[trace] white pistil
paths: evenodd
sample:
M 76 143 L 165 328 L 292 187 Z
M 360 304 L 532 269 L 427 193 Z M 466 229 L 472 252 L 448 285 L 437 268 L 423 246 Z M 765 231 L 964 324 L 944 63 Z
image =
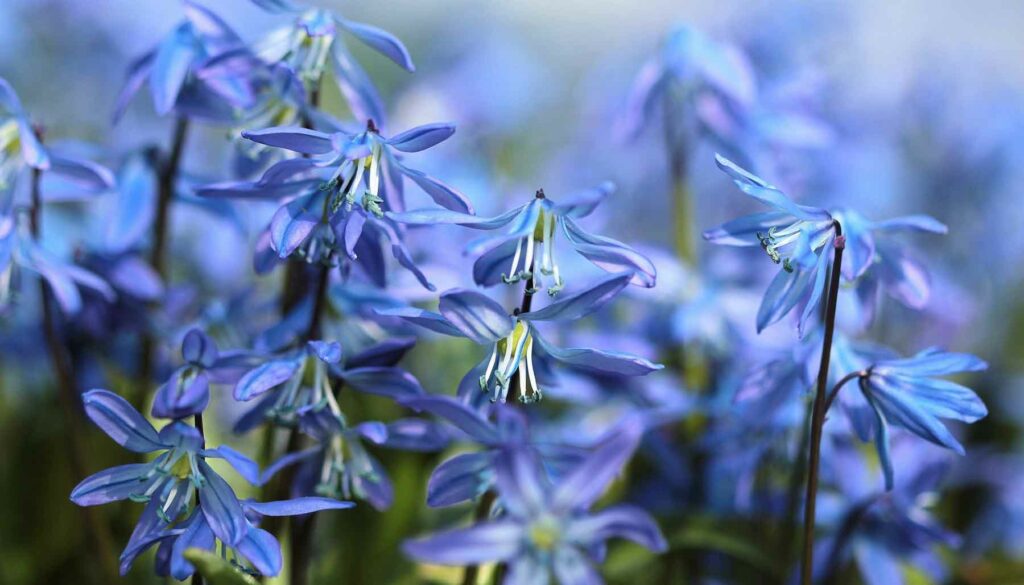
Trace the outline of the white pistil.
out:
M 520 238 L 517 243 L 515 252 L 507 275 L 502 275 L 502 280 L 507 284 L 515 282 L 519 280 L 518 270 L 517 270 L 523 247 L 526 240 L 525 238 Z
M 537 383 L 533 361 L 533 339 L 532 336 L 527 340 L 525 351 L 526 355 L 526 368 L 528 376 L 529 385 L 528 388 L 532 389 L 535 397 L 534 400 L 537 400 L 541 398 L 540 388 Z
M 497 344 L 492 349 L 485 371 L 479 380 L 481 391 L 486 391 L 490 377 L 491 377 L 497 358 Z

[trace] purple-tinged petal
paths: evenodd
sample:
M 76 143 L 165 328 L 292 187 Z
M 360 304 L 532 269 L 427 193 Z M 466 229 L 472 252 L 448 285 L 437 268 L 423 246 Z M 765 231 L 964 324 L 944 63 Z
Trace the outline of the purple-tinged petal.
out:
M 472 500 L 482 495 L 493 483 L 493 452 L 483 452 L 459 454 L 439 464 L 430 476 L 427 487 L 427 504 L 431 507 L 445 507 Z
M 757 314 L 757 328 L 758 334 L 771 324 L 780 320 L 804 298 L 813 284 L 810 270 L 799 270 L 794 273 L 790 273 L 780 269 L 776 276 L 769 285 L 763 298 Z
M 395 36 L 377 27 L 366 24 L 346 20 L 342 23 L 345 28 L 367 45 L 388 58 L 409 72 L 415 72 L 415 67 L 407 49 Z
M 266 129 L 241 132 L 243 137 L 255 142 L 269 146 L 279 148 L 310 155 L 321 155 L 333 152 L 334 147 L 331 135 L 318 131 L 300 127 L 272 127 Z
M 382 316 L 396 317 L 408 322 L 441 334 L 459 337 L 463 337 L 461 331 L 452 325 L 441 314 L 412 307 L 398 307 L 396 308 L 374 309 L 374 312 Z
M 151 413 L 154 417 L 161 418 L 179 419 L 202 412 L 207 407 L 210 398 L 209 389 L 209 378 L 205 372 L 197 371 L 188 365 L 174 372 L 169 380 L 160 386 L 156 393 Z
M 318 340 L 312 340 L 307 343 L 308 348 L 322 361 L 328 364 L 336 364 L 340 362 L 342 357 L 342 349 L 340 344 L 334 340 L 330 342 Z
M 318 192 L 308 196 L 297 198 L 279 209 L 272 218 L 270 226 L 271 245 L 281 259 L 287 258 L 307 240 L 321 223 L 323 212 L 320 208 L 323 203 L 323 197 Z
M 201 365 L 206 368 L 213 367 L 217 360 L 219 353 L 215 342 L 210 338 L 200 329 L 194 328 L 188 331 L 183 339 L 182 346 L 182 357 L 187 362 Z
M 416 343 L 416 337 L 396 337 L 384 340 L 353 355 L 346 360 L 346 366 L 351 367 L 378 366 L 394 366 Z
M 651 59 L 644 64 L 633 81 L 626 103 L 619 131 L 627 138 L 633 138 L 643 129 L 656 105 L 661 101 L 660 97 L 665 86 L 665 79 L 664 70 L 659 59 Z
M 717 227 L 704 231 L 702 235 L 705 240 L 722 245 L 748 247 L 760 244 L 756 234 L 766 234 L 771 228 L 782 224 L 790 218 L 789 214 L 779 211 L 767 211 L 743 216 L 725 223 Z
M 667 543 L 657 524 L 645 510 L 631 505 L 616 505 L 591 515 L 574 520 L 567 532 L 570 537 L 577 536 L 580 542 L 601 542 L 614 537 L 624 538 L 637 543 L 655 552 L 662 552 L 667 549 Z
M 400 419 L 387 424 L 386 439 L 382 444 L 387 447 L 402 450 L 418 452 L 433 452 L 443 450 L 450 442 L 450 433 L 437 422 L 419 419 Z
M 222 445 L 216 448 L 204 450 L 202 454 L 206 457 L 211 458 L 222 458 L 238 472 L 240 476 L 252 485 L 257 486 L 260 482 L 260 476 L 259 467 L 257 463 L 245 455 L 226 445 Z
M 484 218 L 470 214 L 444 209 L 422 209 L 399 213 L 387 212 L 387 217 L 397 222 L 412 225 L 454 224 L 475 229 L 492 230 L 507 226 L 523 212 L 523 208 L 515 208 L 493 218 Z
M 501 438 L 496 427 L 479 413 L 461 402 L 448 396 L 436 396 L 432 395 L 409 398 L 401 400 L 402 405 L 417 411 L 424 411 L 444 419 L 463 431 L 473 440 L 484 445 L 497 445 Z
M 469 214 L 473 214 L 473 207 L 465 196 L 451 187 L 436 179 L 418 170 L 396 163 L 399 171 L 414 182 L 437 204 L 449 210 Z
M 203 513 L 211 529 L 218 538 L 227 545 L 234 547 L 248 533 L 249 525 L 239 501 L 230 486 L 212 469 L 201 459 L 198 464 L 202 479 L 202 485 L 198 490 Z
M 61 155 L 51 155 L 50 160 L 51 164 L 50 168 L 51 172 L 56 173 L 76 185 L 91 192 L 99 192 L 112 188 L 116 182 L 113 173 L 105 167 L 94 162 L 76 157 Z
M 948 231 L 948 227 L 931 216 L 925 215 L 912 215 L 908 216 L 899 217 L 873 223 L 871 227 L 877 230 L 914 230 L 928 233 L 941 234 L 946 234 Z
M 455 133 L 455 125 L 448 123 L 436 123 L 416 127 L 401 133 L 387 140 L 387 144 L 396 149 L 405 152 L 418 152 L 429 148 L 446 140 Z
M 422 395 L 424 391 L 418 380 L 408 372 L 397 367 L 369 366 L 357 368 L 347 369 L 342 372 L 341 376 L 345 383 L 358 391 L 370 394 L 390 397 L 396 400 Z
M 515 325 L 515 321 L 501 305 L 481 293 L 464 289 L 453 289 L 442 294 L 439 304 L 439 310 L 446 320 L 467 338 L 481 345 L 489 345 L 509 335 Z
M 280 572 L 283 562 L 281 548 L 276 538 L 270 533 L 265 530 L 252 526 L 248 533 L 235 547 L 238 552 L 247 559 L 260 574 L 266 576 L 275 576 Z
M 467 565 L 509 560 L 518 555 L 524 534 L 523 527 L 511 521 L 501 520 L 476 525 L 469 528 L 459 529 L 443 532 L 423 538 L 406 541 L 402 548 L 407 555 L 418 561 L 446 565 Z
M 86 392 L 82 397 L 86 413 L 92 421 L 111 437 L 115 442 L 129 450 L 140 453 L 146 453 L 166 448 L 157 432 L 150 423 L 123 398 L 107 390 L 97 389 Z
M 561 546 L 555 550 L 553 562 L 553 571 L 560 585 L 603 585 L 604 581 L 592 564 L 581 551 L 573 547 L 567 546 Z
M 826 220 L 832 218 L 826 211 L 819 209 L 796 204 L 783 193 L 773 186 L 743 169 L 731 161 L 720 155 L 716 155 L 716 162 L 719 168 L 731 177 L 737 186 L 745 193 L 765 204 L 776 209 L 787 213 L 798 219 L 809 220 Z
M 174 543 L 172 548 L 170 564 L 170 575 L 176 579 L 183 580 L 192 575 L 196 570 L 193 564 L 186 559 L 184 555 L 185 550 L 193 548 L 210 551 L 215 550 L 215 536 L 202 513 L 194 513 L 184 525 L 184 530 Z
M 150 86 L 156 112 L 160 115 L 166 115 L 173 108 L 188 74 L 191 64 L 197 57 L 196 40 L 189 24 L 184 22 L 160 44 L 155 55 L 150 76 Z
M 106 246 L 112 252 L 121 252 L 133 247 L 148 233 L 155 216 L 156 200 L 156 175 L 152 167 L 143 156 L 131 156 L 120 170 L 117 183 L 118 188 L 111 218 L 107 221 Z
M 496 482 L 501 504 L 510 515 L 517 518 L 531 518 L 542 511 L 547 510 L 551 492 L 550 483 L 538 454 L 533 450 L 518 445 L 499 452 L 494 462 Z
M 297 175 L 312 169 L 317 168 L 318 162 L 316 159 L 304 157 L 298 157 L 296 158 L 288 158 L 275 163 L 266 169 L 261 177 L 256 183 L 256 187 L 262 187 L 270 185 L 279 185 L 291 179 Z
M 559 483 L 551 499 L 553 507 L 560 510 L 573 510 L 586 509 L 598 499 L 612 481 L 622 470 L 635 451 L 643 434 L 643 427 L 637 420 L 629 419 L 612 432 L 612 436 L 590 454 Z
M 201 197 L 218 198 L 232 198 L 266 200 L 275 200 L 301 193 L 307 193 L 323 184 L 322 179 L 306 179 L 276 184 L 260 185 L 247 181 L 228 181 L 209 184 L 196 188 L 196 194 Z
M 356 505 L 352 502 L 323 497 L 300 497 L 287 500 L 265 502 L 247 501 L 243 502 L 244 507 L 264 516 L 272 516 L 276 517 L 304 515 L 325 510 L 340 509 L 348 509 Z
M 136 60 L 129 66 L 128 73 L 124 86 L 118 96 L 112 116 L 112 120 L 115 124 L 119 121 L 133 97 L 137 93 L 151 73 L 155 59 L 156 51 L 154 50 L 144 55 Z
M 582 291 L 569 296 L 560 297 L 557 301 L 535 311 L 531 311 L 520 315 L 521 319 L 532 321 L 549 321 L 554 320 L 569 321 L 581 318 L 599 309 L 611 300 L 628 285 L 633 277 L 633 272 L 607 276 L 592 286 Z
M 655 364 L 644 358 L 627 353 L 585 348 L 559 348 L 548 343 L 540 336 L 535 331 L 533 337 L 543 351 L 553 359 L 568 366 L 585 370 L 630 376 L 641 376 L 664 368 L 659 364 Z
M 260 477 L 259 485 L 264 485 L 270 481 L 276 474 L 285 468 L 297 463 L 302 462 L 322 454 L 322 448 L 318 446 L 284 455 L 264 470 Z
M 233 394 L 236 400 L 248 401 L 291 379 L 298 371 L 302 363 L 301 357 L 293 357 L 288 359 L 281 359 L 269 361 L 255 368 L 244 375 L 235 386 Z
M 72 490 L 70 500 L 80 506 L 87 506 L 98 505 L 126 499 L 134 495 L 141 495 L 154 483 L 162 478 L 158 476 L 147 474 L 153 466 L 149 464 L 128 464 L 110 468 L 99 472 L 87 478 L 81 482 Z
M 616 190 L 615 184 L 609 181 L 605 181 L 596 187 L 571 194 L 560 198 L 559 202 L 554 206 L 553 211 L 556 215 L 575 219 L 579 219 L 590 215 L 602 201 Z
M 473 263 L 473 279 L 477 285 L 486 287 L 494 286 L 503 282 L 503 277 L 507 275 L 512 260 L 521 245 L 520 240 L 515 239 L 504 242 L 481 255 Z
M 852 544 L 853 552 L 862 577 L 867 585 L 903 585 L 907 582 L 904 576 L 904 572 L 899 556 L 889 549 L 883 540 L 878 542 L 868 538 L 856 539 Z
M 368 74 L 348 53 L 342 43 L 336 41 L 331 52 L 331 58 L 337 84 L 355 118 L 360 121 L 367 120 L 373 120 L 381 127 L 386 126 L 385 111 L 380 96 Z

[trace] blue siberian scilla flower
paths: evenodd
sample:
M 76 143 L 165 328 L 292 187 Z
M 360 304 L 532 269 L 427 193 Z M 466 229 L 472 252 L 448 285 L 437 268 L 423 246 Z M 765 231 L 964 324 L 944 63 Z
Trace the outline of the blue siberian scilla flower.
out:
M 306 155 L 281 161 L 271 166 L 257 183 L 231 182 L 209 185 L 198 190 L 202 196 L 271 199 L 289 198 L 273 218 L 263 240 L 279 259 L 296 254 L 310 262 L 321 262 L 333 257 L 336 252 L 361 265 L 377 283 L 383 280 L 383 269 L 376 260 L 372 245 L 387 245 L 400 264 L 413 273 L 425 287 L 432 287 L 413 261 L 394 223 L 384 215 L 388 211 L 404 209 L 403 180 L 409 178 L 440 205 L 462 213 L 469 213 L 473 210 L 464 196 L 438 180 L 403 164 L 400 153 L 419 152 L 444 141 L 454 133 L 454 127 L 447 124 L 435 124 L 417 127 L 390 138 L 382 137 L 371 120 L 365 131 L 353 134 L 342 131 L 327 133 L 296 127 L 282 127 L 246 132 L 245 136 L 254 142 Z
M 495 301 L 478 292 L 455 288 L 441 295 L 438 313 L 411 307 L 378 310 L 378 314 L 396 317 L 430 330 L 447 335 L 466 338 L 491 349 L 481 366 L 480 390 L 490 395 L 493 401 L 506 402 L 514 380 L 518 379 L 518 401 L 533 402 L 543 397 L 536 360 L 549 360 L 574 368 L 626 375 L 644 375 L 663 367 L 638 356 L 617 352 L 585 348 L 559 348 L 546 341 L 535 326 L 534 322 L 574 320 L 593 312 L 609 301 L 636 277 L 633 273 L 612 274 L 579 293 L 560 299 L 541 309 L 511 315 Z
M 227 548 L 238 547 L 247 537 L 251 529 L 243 508 L 230 486 L 206 462 L 207 458 L 223 458 L 246 479 L 255 484 L 257 480 L 257 465 L 250 459 L 226 446 L 210 449 L 205 448 L 203 437 L 195 428 L 180 421 L 174 421 L 158 431 L 124 399 L 107 390 L 93 390 L 82 395 L 86 414 L 118 444 L 135 453 L 160 453 L 151 462 L 122 465 L 102 471 L 82 481 L 71 493 L 71 500 L 79 505 L 90 506 L 128 499 L 147 504 L 121 557 L 121 572 L 126 573 L 137 556 L 154 544 L 182 532 L 178 522 L 189 513 L 189 505 L 197 495 L 199 512 L 213 534 Z
M 393 35 L 374 26 L 345 19 L 322 9 L 311 9 L 300 13 L 293 25 L 274 31 L 256 47 L 255 53 L 268 64 L 286 64 L 311 89 L 317 87 L 329 65 L 333 76 L 355 117 L 362 120 L 372 119 L 381 124 L 385 123 L 384 108 L 378 93 L 369 76 L 348 51 L 339 33 L 348 32 L 365 44 L 410 72 L 416 69 L 405 46 Z M 291 3 L 259 1 L 255 3 L 272 12 L 300 12 Z
M 125 86 L 118 98 L 114 116 L 115 121 L 121 117 L 133 97 L 145 82 L 149 82 L 154 108 L 159 115 L 165 115 L 173 110 L 182 115 L 213 120 L 231 120 L 237 110 L 251 107 L 254 102 L 254 87 L 250 79 L 224 70 L 205 70 L 207 63 L 226 53 L 244 50 L 245 44 L 227 24 L 211 11 L 192 1 L 184 0 L 185 19 L 155 48 L 138 59 L 130 66 Z
M 466 253 L 479 256 L 473 266 L 474 281 L 479 285 L 490 286 L 503 282 L 508 284 L 533 279 L 534 289 L 526 292 L 530 294 L 545 286 L 549 295 L 556 295 L 565 285 L 556 257 L 555 236 L 560 230 L 573 250 L 594 264 L 610 272 L 632 271 L 631 283 L 646 287 L 654 287 L 656 279 L 656 269 L 651 261 L 622 242 L 585 231 L 576 221 L 589 215 L 614 189 L 614 185 L 606 182 L 596 188 L 568 196 L 560 203 L 550 200 L 541 189 L 529 203 L 492 218 L 482 218 L 453 210 L 428 209 L 388 214 L 395 221 L 410 225 L 455 224 L 473 229 L 489 231 L 504 230 L 500 234 L 482 237 L 470 243 Z
M 595 450 L 553 487 L 537 458 L 522 449 L 503 452 L 496 460 L 496 481 L 500 505 L 504 514 L 490 521 L 405 542 L 405 553 L 419 561 L 458 566 L 497 562 L 508 563 L 508 583 L 547 583 L 554 576 L 558 582 L 568 584 L 599 584 L 603 582 L 594 565 L 608 540 L 615 537 L 628 539 L 657 552 L 665 550 L 667 545 L 658 527 L 646 512 L 629 505 L 616 505 L 594 513 L 588 512 L 634 451 L 641 435 L 640 427 L 627 425 L 621 431 Z

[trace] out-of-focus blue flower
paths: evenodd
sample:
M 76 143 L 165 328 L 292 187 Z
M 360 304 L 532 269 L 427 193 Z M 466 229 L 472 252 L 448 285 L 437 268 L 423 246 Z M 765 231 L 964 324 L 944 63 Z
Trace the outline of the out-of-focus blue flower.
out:
M 682 26 L 669 34 L 660 52 L 643 66 L 635 79 L 626 107 L 622 130 L 628 135 L 634 135 L 642 129 L 655 109 L 662 106 L 687 115 L 684 127 L 695 126 L 702 131 L 723 135 L 738 124 L 737 118 L 753 105 L 756 99 L 756 80 L 752 69 L 745 55 L 735 46 L 713 40 L 694 28 Z
M 912 566 L 935 582 L 943 582 L 949 577 L 937 546 L 958 547 L 961 537 L 939 524 L 929 509 L 935 502 L 949 468 L 949 461 L 937 450 L 920 444 L 904 441 L 895 446 L 893 454 L 904 473 L 892 491 L 878 491 L 878 473 L 855 446 L 841 441 L 830 451 L 828 460 L 832 478 L 839 489 L 839 494 L 822 493 L 820 522 L 830 529 L 830 534 L 817 539 L 814 572 L 816 582 L 832 582 L 850 559 L 854 560 L 867 585 L 902 585 L 911 581 L 905 577 L 904 565 Z
M 615 537 L 631 540 L 654 551 L 664 551 L 668 546 L 657 526 L 646 512 L 630 505 L 616 505 L 592 514 L 588 511 L 631 456 L 641 436 L 640 426 L 626 424 L 621 431 L 595 450 L 555 485 L 551 485 L 545 472 L 535 456 L 527 451 L 517 449 L 503 452 L 496 460 L 496 485 L 503 514 L 494 520 L 406 542 L 403 548 L 408 555 L 420 561 L 448 565 L 473 565 L 491 562 L 506 562 L 509 567 L 508 581 L 514 583 L 547 583 L 553 574 L 560 583 L 598 584 L 603 581 L 592 563 L 601 561 L 606 541 Z
M 523 313 L 516 311 L 512 315 L 493 300 L 478 292 L 455 288 L 441 295 L 438 313 L 410 307 L 378 310 L 379 314 L 402 318 L 411 323 L 442 334 L 466 338 L 492 348 L 489 355 L 480 365 L 479 387 L 482 392 L 490 394 L 492 401 L 506 401 L 514 379 L 518 376 L 518 399 L 523 402 L 532 402 L 541 399 L 542 391 L 534 356 L 574 368 L 626 375 L 645 375 L 662 367 L 643 358 L 624 353 L 585 348 L 559 348 L 544 340 L 534 322 L 577 319 L 596 310 L 609 301 L 635 277 L 632 273 L 612 274 L 579 293 L 560 299 L 543 308 Z
M 180 348 L 185 364 L 174 371 L 169 379 L 157 389 L 152 409 L 153 417 L 179 419 L 204 411 L 209 401 L 209 387 L 211 383 L 226 384 L 235 383 L 246 370 L 247 356 L 239 352 L 221 353 L 212 339 L 199 329 L 190 329 L 184 337 Z
M 720 156 L 716 156 L 717 166 L 730 176 L 743 192 L 772 208 L 772 210 L 744 216 L 704 232 L 704 238 L 715 243 L 737 246 L 749 246 L 760 244 L 774 263 L 781 264 L 783 269 L 769 285 L 757 314 L 757 328 L 759 332 L 782 318 L 803 301 L 804 307 L 798 320 L 798 330 L 803 333 L 805 324 L 820 302 L 825 286 L 825 278 L 831 255 L 827 250 L 836 238 L 836 221 L 830 213 L 823 209 L 796 204 L 778 189 Z
M 972 423 L 987 415 L 987 409 L 981 400 L 971 389 L 939 377 L 965 372 L 974 372 L 986 369 L 988 364 L 973 355 L 943 352 L 937 349 L 927 349 L 909 358 L 878 361 L 872 364 L 859 378 L 861 391 L 875 415 L 872 429 L 887 488 L 892 489 L 894 470 L 889 445 L 889 423 L 894 424 L 928 441 L 947 448 L 964 455 L 964 448 L 938 419 L 949 419 Z
M 259 521 L 263 516 L 298 516 L 331 509 L 346 509 L 355 506 L 352 502 L 316 497 L 301 497 L 282 501 L 258 502 L 251 500 L 240 501 L 250 528 L 247 534 L 233 549 L 251 565 L 251 569 L 239 562 L 238 558 L 232 559 L 232 565 L 247 573 L 266 576 L 277 576 L 282 568 L 282 555 L 279 542 L 271 533 L 258 527 Z M 195 511 L 173 531 L 173 535 L 161 541 L 157 554 L 156 572 L 158 576 L 170 576 L 182 581 L 193 575 L 195 568 L 184 556 L 184 552 L 191 547 L 211 551 L 216 551 L 216 536 L 205 516 Z
M 476 283 L 485 286 L 495 285 L 499 282 L 512 283 L 532 278 L 536 290 L 545 285 L 550 296 L 558 293 L 565 285 L 556 259 L 555 246 L 555 229 L 560 228 L 571 247 L 594 264 L 610 272 L 632 271 L 631 283 L 652 288 L 656 280 L 656 269 L 648 259 L 625 244 L 610 238 L 589 233 L 577 224 L 576 220 L 588 216 L 615 188 L 606 182 L 596 188 L 566 197 L 562 203 L 555 203 L 540 190 L 530 202 L 493 218 L 482 218 L 451 210 L 428 209 L 388 214 L 393 220 L 410 225 L 453 224 L 486 231 L 505 229 L 504 233 L 479 238 L 468 245 L 467 253 L 479 256 L 474 264 L 473 275 Z
M 210 10 L 190 0 L 185 0 L 183 9 L 186 17 L 158 46 L 133 62 L 129 68 L 127 80 L 115 106 L 114 119 L 119 119 L 136 93 L 148 80 L 155 111 L 163 116 L 174 110 L 180 115 L 220 121 L 233 119 L 236 110 L 250 107 L 254 102 L 254 87 L 250 79 L 218 70 L 203 71 L 207 63 L 225 53 L 244 50 L 245 44 L 228 25 Z
M 441 463 L 432 473 L 427 485 L 427 505 L 434 507 L 444 507 L 475 499 L 493 487 L 495 478 L 494 461 L 503 450 L 524 449 L 535 451 L 545 463 L 562 466 L 568 462 L 578 463 L 580 450 L 568 447 L 562 447 L 552 442 L 544 443 L 533 440 L 524 416 L 511 407 L 496 406 L 494 414 L 496 421 L 492 422 L 465 403 L 447 396 L 424 396 L 401 399 L 401 405 L 439 416 L 463 432 L 472 441 L 484 449 L 480 451 L 459 454 Z
M 318 87 L 329 62 L 340 91 L 358 121 L 373 120 L 384 126 L 385 111 L 377 90 L 367 74 L 349 52 L 339 33 L 343 31 L 351 34 L 362 42 L 411 73 L 415 68 L 408 51 L 400 40 L 380 28 L 342 18 L 324 9 L 310 9 L 300 14 L 294 24 L 274 31 L 256 47 L 255 53 L 268 64 L 285 63 L 311 89 Z M 293 12 L 298 10 L 290 3 L 274 1 L 258 1 L 257 5 L 274 12 Z
M 357 391 L 399 399 L 422 394 L 423 390 L 416 378 L 404 370 L 393 365 L 411 345 L 411 340 L 401 339 L 382 342 L 346 358 L 338 342 L 310 341 L 301 348 L 283 353 L 272 355 L 240 377 L 233 388 L 235 400 L 249 401 L 273 391 L 261 401 L 235 425 L 236 433 L 250 430 L 267 418 L 286 426 L 300 424 L 303 416 L 329 411 L 341 416 L 331 381 L 333 377 Z
M 241 505 L 230 486 L 206 462 L 207 458 L 223 458 L 252 484 L 257 482 L 257 464 L 227 446 L 205 449 L 203 436 L 194 428 L 180 421 L 173 422 L 158 431 L 124 399 L 107 390 L 92 390 L 82 396 L 87 415 L 118 444 L 135 453 L 162 452 L 150 462 L 122 465 L 102 471 L 82 481 L 71 493 L 71 500 L 79 505 L 90 506 L 128 499 L 147 504 L 121 557 L 121 572 L 125 575 L 136 557 L 152 545 L 182 532 L 176 523 L 185 515 L 194 496 L 198 496 L 201 514 L 212 533 L 227 547 L 236 547 L 248 536 L 251 527 Z
M 412 272 L 427 289 L 433 287 L 413 261 L 392 221 L 384 216 L 385 212 L 404 209 L 404 179 L 410 179 L 439 204 L 459 212 L 471 212 L 472 208 L 464 196 L 438 180 L 403 164 L 400 153 L 420 152 L 443 141 L 454 133 L 454 127 L 446 124 L 436 124 L 417 127 L 390 138 L 383 138 L 371 121 L 366 131 L 351 134 L 340 130 L 330 134 L 298 127 L 279 127 L 244 133 L 246 137 L 255 142 L 308 156 L 286 159 L 271 166 L 258 182 L 229 182 L 210 185 L 198 189 L 199 194 L 208 197 L 230 197 L 264 199 L 289 198 L 274 216 L 257 252 L 257 265 L 268 269 L 276 261 L 272 258 L 261 260 L 271 249 L 280 260 L 296 254 L 310 262 L 322 262 L 338 253 L 359 264 L 375 283 L 383 285 L 385 274 L 378 247 L 387 244 L 400 264 Z

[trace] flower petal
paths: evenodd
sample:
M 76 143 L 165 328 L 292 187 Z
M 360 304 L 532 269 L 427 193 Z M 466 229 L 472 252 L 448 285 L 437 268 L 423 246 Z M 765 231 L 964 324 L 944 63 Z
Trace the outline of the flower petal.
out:
M 415 67 L 408 51 L 401 41 L 391 34 L 377 27 L 347 20 L 342 23 L 345 28 L 364 43 L 388 58 L 409 72 L 415 71 Z
M 441 295 L 439 306 L 440 312 L 450 324 L 456 328 L 467 338 L 481 345 L 489 345 L 509 335 L 515 325 L 515 321 L 501 305 L 481 293 L 464 289 L 452 289 Z
M 86 413 L 90 419 L 120 445 L 134 452 L 147 453 L 165 448 L 156 431 L 150 423 L 123 398 L 107 390 L 97 389 L 84 393 L 82 398 Z
M 81 482 L 72 490 L 70 498 L 74 503 L 80 506 L 92 506 L 126 499 L 133 495 L 142 495 L 151 484 L 162 479 L 158 476 L 147 477 L 152 465 L 148 464 L 128 464 L 110 468 L 99 472 L 87 478 Z
M 608 276 L 586 289 L 572 295 L 561 297 L 556 301 L 540 309 L 521 314 L 519 318 L 531 321 L 550 321 L 554 320 L 569 321 L 581 318 L 599 309 L 611 300 L 629 284 L 633 276 L 632 271 Z
M 401 133 L 387 140 L 387 144 L 396 149 L 405 152 L 418 152 L 429 148 L 446 140 L 455 133 L 455 125 L 450 123 L 436 123 L 416 127 Z
M 493 481 L 493 472 L 492 468 L 493 456 L 491 452 L 476 452 L 459 454 L 443 462 L 436 467 L 430 477 L 427 487 L 427 504 L 431 507 L 445 507 L 472 500 L 480 496 L 489 488 Z
M 403 406 L 419 411 L 425 411 L 446 420 L 464 432 L 475 441 L 485 445 L 496 445 L 500 439 L 497 429 L 486 419 L 477 412 L 461 402 L 448 396 L 428 395 L 411 398 L 407 398 L 400 401 Z
M 418 561 L 446 565 L 469 565 L 495 561 L 507 561 L 516 556 L 520 548 L 520 542 L 523 537 L 523 528 L 514 522 L 503 520 L 484 523 L 467 528 L 443 532 L 419 539 L 405 541 L 402 548 L 407 555 Z
M 331 153 L 334 149 L 334 145 L 330 135 L 322 132 L 300 127 L 272 127 L 260 130 L 243 131 L 242 136 L 247 139 L 265 145 L 310 155 L 319 155 Z

